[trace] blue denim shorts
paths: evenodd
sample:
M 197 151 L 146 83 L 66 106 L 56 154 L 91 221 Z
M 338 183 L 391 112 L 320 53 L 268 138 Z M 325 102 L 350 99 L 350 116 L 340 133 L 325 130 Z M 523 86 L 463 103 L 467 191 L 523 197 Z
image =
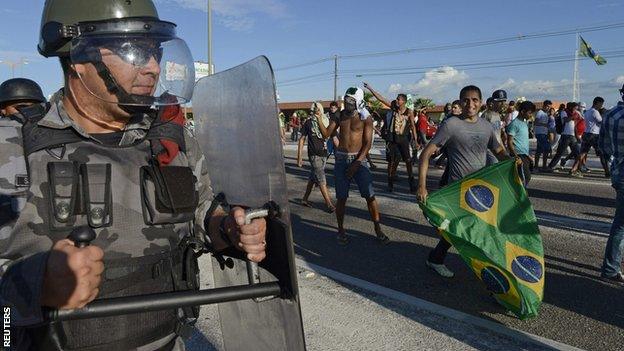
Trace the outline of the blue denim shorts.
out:
M 370 198 L 374 196 L 374 192 L 372 184 L 372 174 L 369 168 L 368 162 L 366 160 L 362 161 L 360 166 L 354 176 L 350 179 L 347 178 L 346 174 L 350 164 L 356 159 L 357 155 L 350 155 L 338 152 L 334 155 L 336 160 L 334 169 L 335 177 L 336 199 L 344 199 L 348 198 L 351 181 L 354 180 L 358 187 L 361 197 L 366 198 Z
M 548 153 L 552 150 L 551 145 L 548 139 L 548 135 L 546 134 L 536 134 L 537 143 L 536 152 L 537 154 L 541 154 Z

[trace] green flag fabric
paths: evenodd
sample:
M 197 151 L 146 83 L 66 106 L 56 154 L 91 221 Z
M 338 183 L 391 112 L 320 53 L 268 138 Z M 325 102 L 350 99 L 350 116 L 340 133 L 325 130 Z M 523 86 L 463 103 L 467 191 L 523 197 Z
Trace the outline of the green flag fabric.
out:
M 583 38 L 579 36 L 580 40 L 580 44 L 579 53 L 581 56 L 588 57 L 592 58 L 598 65 L 603 65 L 607 63 L 606 59 L 605 59 L 598 54 L 596 54 L 594 50 L 591 47 Z
M 521 319 L 531 318 L 537 315 L 543 296 L 545 270 L 542 240 L 535 215 L 526 191 L 519 176 L 514 159 L 505 161 L 480 170 L 429 195 L 425 203 L 420 206 L 429 222 L 438 229 L 440 234 L 454 246 L 464 260 L 500 304 Z
M 407 108 L 413 110 L 415 106 L 414 105 L 414 96 L 411 94 L 407 94 L 407 98 L 406 105 Z

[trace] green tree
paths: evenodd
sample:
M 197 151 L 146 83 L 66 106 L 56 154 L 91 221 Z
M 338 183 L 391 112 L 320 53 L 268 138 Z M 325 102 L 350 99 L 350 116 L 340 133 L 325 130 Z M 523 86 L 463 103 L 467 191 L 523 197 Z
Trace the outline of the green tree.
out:
M 416 109 L 424 108 L 425 107 L 430 108 L 435 106 L 435 104 L 432 99 L 424 97 L 415 97 L 414 100 L 414 105 Z
M 364 100 L 368 103 L 368 105 L 371 110 L 371 112 L 376 112 L 381 113 L 381 111 L 385 108 L 383 104 L 379 101 L 369 92 L 365 92 L 364 96 Z

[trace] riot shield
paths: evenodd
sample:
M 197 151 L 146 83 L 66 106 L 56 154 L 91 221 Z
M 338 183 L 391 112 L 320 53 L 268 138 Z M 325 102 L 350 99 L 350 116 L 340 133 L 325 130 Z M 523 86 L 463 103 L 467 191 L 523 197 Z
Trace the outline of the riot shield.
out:
M 195 124 L 195 134 L 206 157 L 213 190 L 215 194 L 224 193 L 228 204 L 259 208 L 270 204 L 279 209 L 278 214 L 267 218 L 267 258 L 258 265 L 250 264 L 238 250 L 233 249 L 224 253 L 230 265 L 214 260 L 213 266 L 216 288 L 278 281 L 282 289 L 282 294 L 273 298 L 249 299 L 218 304 L 224 345 L 227 350 L 305 350 L 305 345 L 297 285 L 283 155 L 279 131 L 278 113 L 273 72 L 267 58 L 262 56 L 236 67 L 199 80 L 196 85 L 192 102 Z

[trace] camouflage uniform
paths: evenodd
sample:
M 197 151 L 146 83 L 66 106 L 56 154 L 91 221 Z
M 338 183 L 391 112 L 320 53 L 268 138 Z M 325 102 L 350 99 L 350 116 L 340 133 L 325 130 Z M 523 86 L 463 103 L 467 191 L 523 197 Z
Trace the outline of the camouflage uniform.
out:
M 197 180 L 196 187 L 199 197 L 199 203 L 193 220 L 181 223 L 157 225 L 149 225 L 144 221 L 139 170 L 148 163 L 151 155 L 150 142 L 144 139 L 155 118 L 155 114 L 145 114 L 138 118 L 133 118 L 124 131 L 118 146 L 107 146 L 88 134 L 68 116 L 63 106 L 63 90 L 52 96 L 50 109 L 37 125 L 43 129 L 72 129 L 82 137 L 82 142 L 67 144 L 64 154 L 60 150 L 48 149 L 35 152 L 26 157 L 26 165 L 22 143 L 22 126 L 19 122 L 6 118 L 0 120 L 0 274 L 0 304 L 11 307 L 12 327 L 31 326 L 42 322 L 42 310 L 39 303 L 45 266 L 49 251 L 55 242 L 66 238 L 73 227 L 88 224 L 86 214 L 76 214 L 70 222 L 60 223 L 51 214 L 48 164 L 52 162 L 70 162 L 77 166 L 81 164 L 110 164 L 111 173 L 112 219 L 110 225 L 95 229 L 98 237 L 91 243 L 105 250 L 104 265 L 106 270 L 102 277 L 102 288 L 97 298 L 136 295 L 138 288 L 115 286 L 114 281 L 117 277 L 132 274 L 114 262 L 119 259 L 137 258 L 137 265 L 145 260 L 175 250 L 181 239 L 187 236 L 204 237 L 204 218 L 213 196 L 205 160 L 196 140 L 185 130 L 186 150 L 180 152 L 170 165 L 190 167 Z M 107 332 L 101 338 L 133 338 L 126 333 L 129 325 L 141 324 L 149 328 L 157 328 L 151 322 L 176 311 L 164 311 L 115 317 L 102 318 L 100 322 Z M 69 337 L 80 339 L 82 333 L 89 332 L 89 320 L 74 322 L 64 322 Z M 172 291 L 169 283 L 153 287 L 154 292 Z M 137 286 L 151 283 L 137 281 Z M 27 173 L 31 182 L 25 181 Z

